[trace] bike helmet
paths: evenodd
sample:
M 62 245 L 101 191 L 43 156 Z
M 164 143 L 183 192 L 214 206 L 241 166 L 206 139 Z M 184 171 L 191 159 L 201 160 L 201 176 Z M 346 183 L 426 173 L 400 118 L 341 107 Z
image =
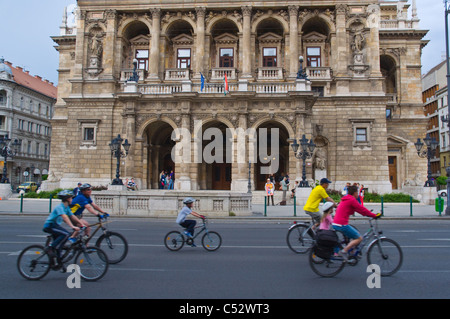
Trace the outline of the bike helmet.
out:
M 188 204 L 196 202 L 195 201 L 195 199 L 190 197 L 186 198 L 183 200 L 184 205 L 185 204 Z
M 90 184 L 86 183 L 82 184 L 79 188 L 81 192 L 82 191 L 86 189 L 92 188 Z
M 327 211 L 335 205 L 331 202 L 327 202 L 325 203 L 324 203 L 322 207 L 322 211 L 325 212 Z
M 60 200 L 65 201 L 69 198 L 72 198 L 74 195 L 72 191 L 68 190 L 62 190 L 64 191 L 60 191 L 57 195 L 58 199 L 62 199 Z

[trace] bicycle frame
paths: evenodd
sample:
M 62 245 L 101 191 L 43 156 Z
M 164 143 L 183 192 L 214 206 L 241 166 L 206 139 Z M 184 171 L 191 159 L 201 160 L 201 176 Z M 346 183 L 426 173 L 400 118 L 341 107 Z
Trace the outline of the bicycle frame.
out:
M 207 234 L 208 232 L 208 230 L 206 226 L 207 225 L 206 220 L 203 220 L 203 224 L 201 225 L 195 226 L 194 229 L 202 228 L 191 238 L 194 239 L 200 235 L 200 234 L 204 232 L 202 231 L 206 231 Z
M 369 228 L 362 237 L 364 237 L 359 245 L 351 250 L 355 251 L 349 254 L 356 256 L 361 256 L 364 249 L 366 249 L 372 245 L 375 242 L 382 238 L 385 238 L 385 236 L 381 236 L 382 232 L 381 233 L 378 229 L 378 223 L 376 219 L 375 220 L 375 225 L 372 223 L 373 219 L 369 219 Z

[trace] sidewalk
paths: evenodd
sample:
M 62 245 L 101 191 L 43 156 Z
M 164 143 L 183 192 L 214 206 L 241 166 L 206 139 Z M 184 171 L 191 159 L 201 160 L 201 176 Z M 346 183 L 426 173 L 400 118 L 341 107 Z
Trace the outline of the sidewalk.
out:
M 446 219 L 450 220 L 450 216 L 445 216 L 445 211 L 446 205 L 444 205 L 444 209 L 440 216 L 435 210 L 434 205 L 412 204 L 412 209 L 409 203 L 384 203 L 383 207 L 384 219 Z M 61 202 L 57 199 L 53 199 L 50 204 L 50 199 L 23 199 L 22 212 L 21 211 L 21 202 L 20 198 L 11 198 L 7 200 L 0 200 L 0 215 L 26 215 L 47 216 L 51 210 Z M 308 220 L 311 218 L 305 214 L 303 210 L 303 205 L 297 205 L 296 214 L 294 217 L 294 205 L 278 206 L 267 206 L 265 212 L 264 204 L 253 204 L 252 207 L 253 214 L 251 216 L 233 217 L 225 217 L 231 219 L 303 219 Z M 366 203 L 365 207 L 377 213 L 381 211 L 381 203 Z M 358 214 L 355 214 L 355 218 L 366 218 Z M 123 217 L 134 217 L 130 215 Z

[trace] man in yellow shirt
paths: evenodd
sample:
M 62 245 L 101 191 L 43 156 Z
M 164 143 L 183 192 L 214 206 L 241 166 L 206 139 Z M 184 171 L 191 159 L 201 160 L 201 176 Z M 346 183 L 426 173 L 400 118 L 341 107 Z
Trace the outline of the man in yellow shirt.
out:
M 304 207 L 303 208 L 306 214 L 310 216 L 316 224 L 320 224 L 321 214 L 319 210 L 319 206 L 323 199 L 333 203 L 335 208 L 337 205 L 331 197 L 327 194 L 326 190 L 331 182 L 331 181 L 326 178 L 322 178 L 319 185 L 314 188 L 311 193 Z

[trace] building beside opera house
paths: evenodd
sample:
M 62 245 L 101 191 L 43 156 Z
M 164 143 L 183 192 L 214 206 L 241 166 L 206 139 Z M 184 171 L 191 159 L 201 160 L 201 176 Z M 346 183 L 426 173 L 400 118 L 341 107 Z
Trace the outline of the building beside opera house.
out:
M 249 182 L 253 190 L 263 190 L 268 177 L 273 174 L 277 180 L 288 173 L 291 183 L 302 178 L 303 162 L 296 158 L 290 144 L 304 136 L 316 145 L 312 157 L 305 160 L 306 178 L 313 181 L 325 176 L 333 181 L 331 188 L 340 189 L 348 182 L 362 184 L 371 191 L 386 193 L 426 178 L 426 160 L 418 157 L 414 145 L 416 139 L 425 137 L 427 121 L 423 113 L 421 77 L 421 53 L 427 31 L 420 28 L 415 1 L 277 1 L 231 1 L 77 0 L 76 25 L 70 26 L 64 16 L 60 35 L 52 37 L 60 54 L 58 96 L 53 116 L 49 185 L 53 187 L 73 187 L 80 181 L 98 185 L 110 184 L 116 173 L 116 158 L 112 157 L 109 144 L 119 134 L 131 144 L 128 156 L 120 160 L 120 178 L 134 178 L 140 190 L 158 189 L 162 170 L 175 173 L 174 189 L 179 191 L 224 190 L 247 193 Z

